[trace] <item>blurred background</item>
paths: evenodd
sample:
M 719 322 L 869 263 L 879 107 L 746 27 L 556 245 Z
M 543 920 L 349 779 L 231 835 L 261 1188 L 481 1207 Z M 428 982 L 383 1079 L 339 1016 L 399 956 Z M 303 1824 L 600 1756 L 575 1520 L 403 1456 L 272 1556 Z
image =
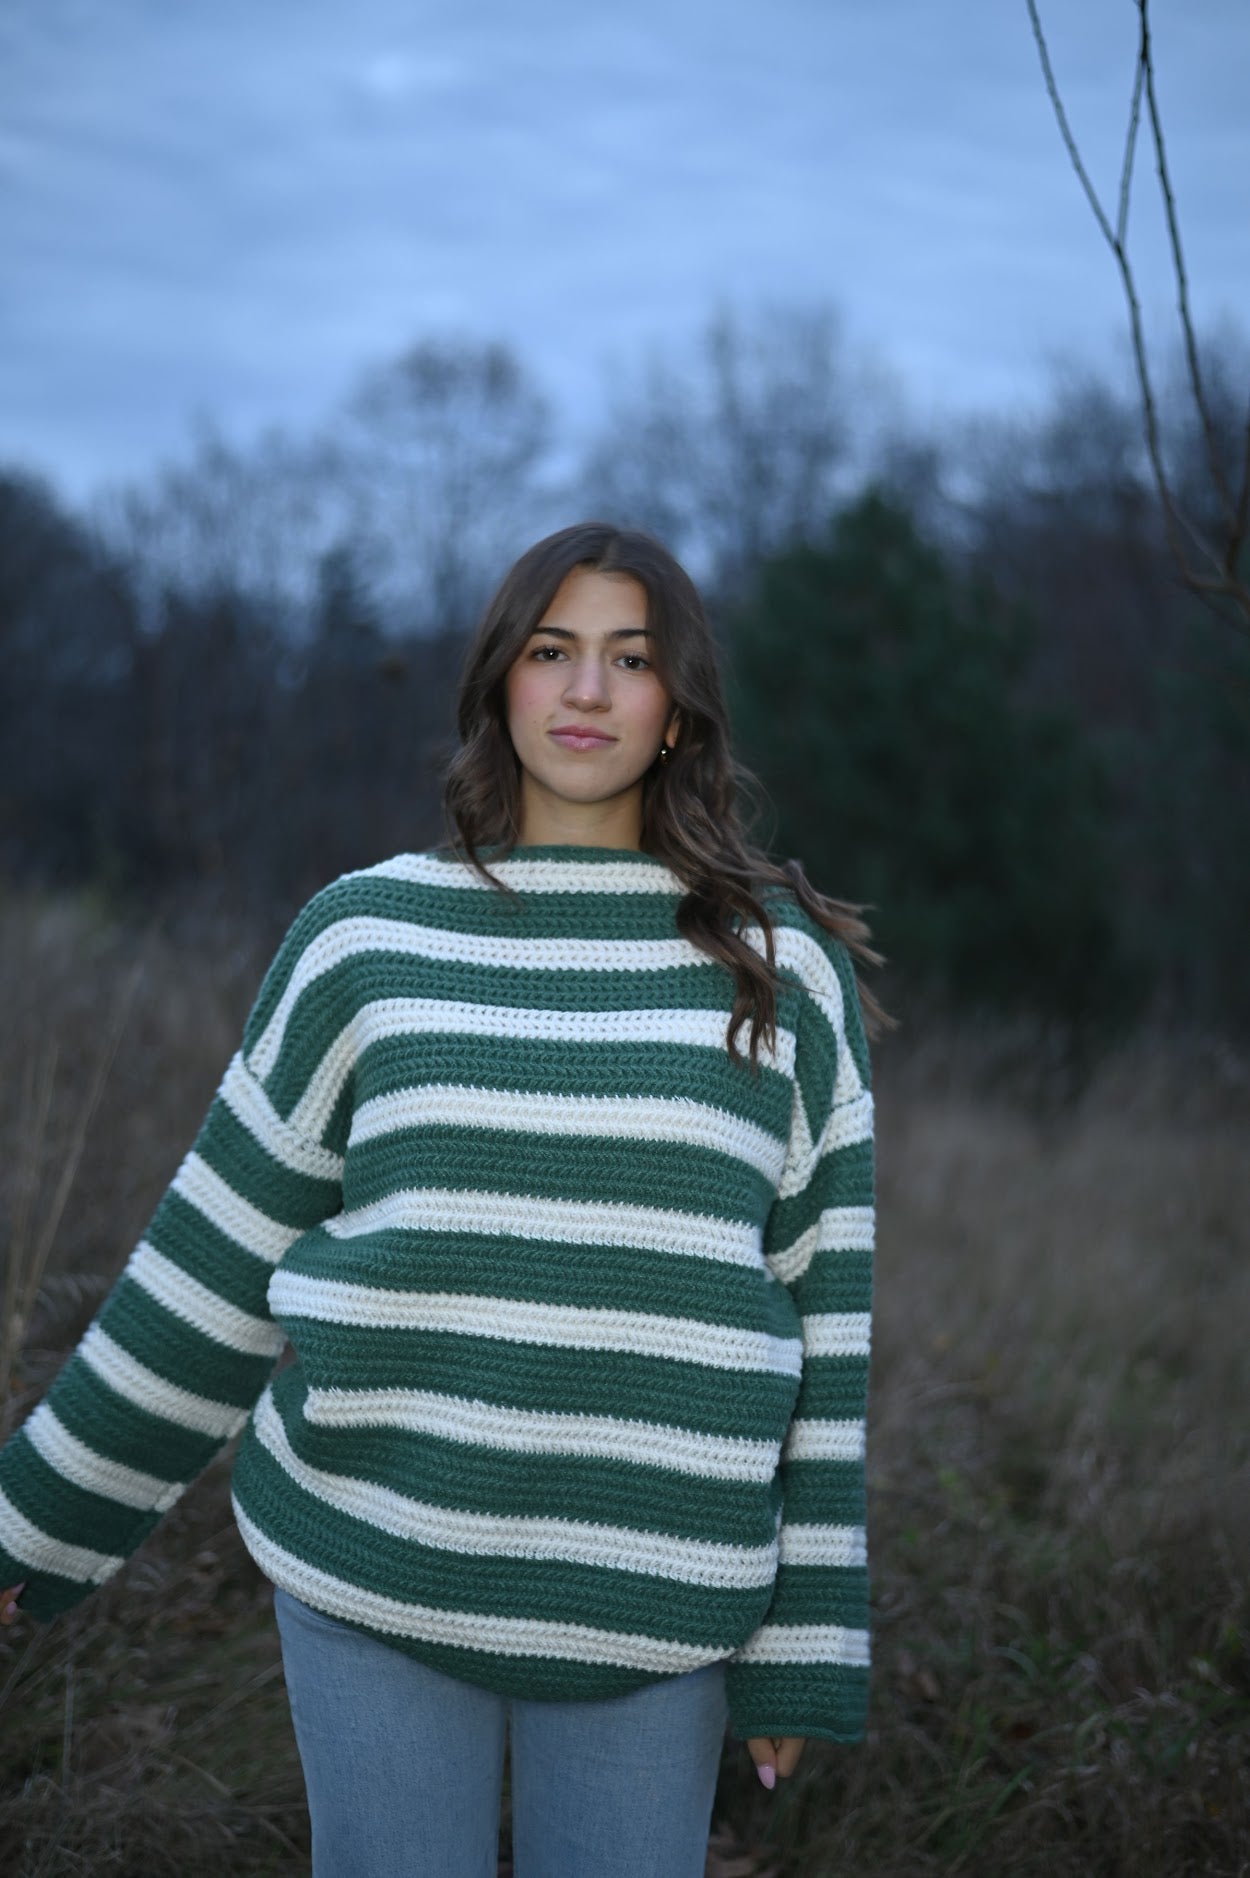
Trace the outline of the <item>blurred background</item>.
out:
M 465 637 L 510 560 L 541 533 L 592 516 L 654 529 L 700 581 L 721 643 L 739 756 L 763 782 L 756 838 L 831 893 L 868 904 L 898 1029 L 878 1045 L 881 1223 L 870 1459 L 877 1681 L 864 1750 L 810 1749 L 779 1801 L 755 1791 L 727 1746 L 708 1873 L 1242 1872 L 1250 1721 L 1246 1368 L 1250 929 L 1250 431 L 1250 16 L 1238 0 L 1011 0 L 913 0 L 651 1 L 611 13 L 561 1 L 188 7 L 11 0 L 0 23 L 0 1043 L 0 1227 L 8 1426 L 35 1402 L 112 1282 L 196 1130 L 277 938 L 305 896 L 338 873 L 440 838 L 438 791 Z M 232 1531 L 225 1455 L 115 1582 L 54 1628 L 0 1633 L 0 1863 L 21 1872 L 306 1870 L 307 1825 L 265 1586 Z

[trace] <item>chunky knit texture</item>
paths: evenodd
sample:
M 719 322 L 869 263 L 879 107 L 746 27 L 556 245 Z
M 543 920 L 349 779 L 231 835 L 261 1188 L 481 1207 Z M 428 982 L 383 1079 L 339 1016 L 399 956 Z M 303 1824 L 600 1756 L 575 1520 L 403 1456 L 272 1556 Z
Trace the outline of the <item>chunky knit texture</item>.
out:
M 732 1733 L 858 1740 L 864 1732 L 869 1650 L 864 1513 L 864 1447 L 874 1214 L 870 1070 L 849 954 L 783 891 L 769 897 L 783 989 L 775 1051 L 762 1047 L 758 1075 L 725 1049 L 733 976 L 677 932 L 680 880 L 639 851 L 546 845 L 519 848 L 494 867 L 510 898 L 447 854 L 409 853 L 331 882 L 302 908 L 272 963 L 200 1133 L 108 1298 L 44 1399 L 0 1453 L 0 1584 L 28 1580 L 21 1606 L 42 1619 L 68 1608 L 116 1571 L 226 1442 L 243 1430 L 232 1472 L 233 1508 L 247 1549 L 272 1582 L 451 1675 L 525 1698 L 604 1698 L 725 1657 Z

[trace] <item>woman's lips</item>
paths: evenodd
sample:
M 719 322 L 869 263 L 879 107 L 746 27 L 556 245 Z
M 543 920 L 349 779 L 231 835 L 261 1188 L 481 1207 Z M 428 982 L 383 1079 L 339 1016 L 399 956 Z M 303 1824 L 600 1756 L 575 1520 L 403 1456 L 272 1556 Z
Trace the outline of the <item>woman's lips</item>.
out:
M 581 735 L 574 733 L 553 731 L 550 735 L 556 742 L 569 749 L 582 751 L 607 748 L 616 739 L 596 734 Z

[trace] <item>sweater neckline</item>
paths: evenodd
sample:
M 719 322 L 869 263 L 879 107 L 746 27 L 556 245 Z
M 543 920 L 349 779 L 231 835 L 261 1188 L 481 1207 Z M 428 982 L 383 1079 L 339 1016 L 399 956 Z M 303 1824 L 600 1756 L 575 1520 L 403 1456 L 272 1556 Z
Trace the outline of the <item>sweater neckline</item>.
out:
M 678 876 L 660 858 L 644 850 L 571 843 L 540 843 L 514 846 L 505 856 L 497 859 L 498 845 L 484 844 L 478 851 L 486 866 L 508 884 L 519 887 L 583 889 L 596 889 L 600 883 L 609 891 L 624 877 L 636 882 L 636 886 L 626 891 L 660 891 L 681 896 L 688 891 Z

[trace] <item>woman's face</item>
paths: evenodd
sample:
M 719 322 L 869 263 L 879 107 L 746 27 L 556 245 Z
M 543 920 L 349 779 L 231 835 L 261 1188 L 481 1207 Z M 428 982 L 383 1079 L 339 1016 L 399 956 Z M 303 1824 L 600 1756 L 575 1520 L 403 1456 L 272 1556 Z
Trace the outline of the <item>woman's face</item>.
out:
M 552 817 L 561 831 L 573 831 L 585 809 L 596 808 L 595 823 L 615 807 L 640 821 L 641 780 L 664 742 L 676 742 L 678 718 L 654 668 L 644 587 L 630 576 L 577 567 L 565 577 L 543 617 L 507 673 L 506 694 L 509 732 L 522 767 L 522 839 L 545 840 Z M 579 729 L 594 734 L 578 740 L 572 733 Z

